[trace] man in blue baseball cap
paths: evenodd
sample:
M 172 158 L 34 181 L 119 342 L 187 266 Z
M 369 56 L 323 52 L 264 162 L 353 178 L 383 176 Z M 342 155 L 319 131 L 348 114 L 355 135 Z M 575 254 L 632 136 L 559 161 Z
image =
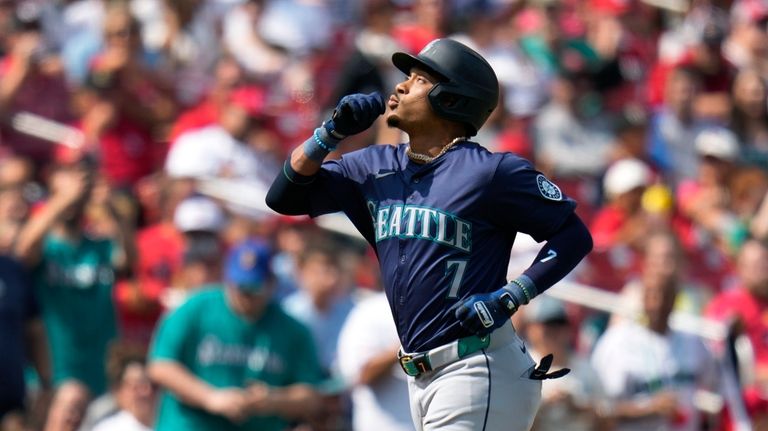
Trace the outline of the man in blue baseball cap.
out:
M 320 382 L 322 375 L 310 333 L 302 324 L 287 315 L 271 298 L 273 275 L 270 268 L 271 250 L 263 241 L 249 240 L 235 246 L 225 258 L 223 288 L 209 289 L 196 294 L 162 320 L 156 332 L 149 358 L 149 376 L 165 389 L 156 426 L 156 431 L 190 429 L 201 430 L 284 430 L 290 420 L 306 419 L 319 412 L 321 400 L 314 386 Z

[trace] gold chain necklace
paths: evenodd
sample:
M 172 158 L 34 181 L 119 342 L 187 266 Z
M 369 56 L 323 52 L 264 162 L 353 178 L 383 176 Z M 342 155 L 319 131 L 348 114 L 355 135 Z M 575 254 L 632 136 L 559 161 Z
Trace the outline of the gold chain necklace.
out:
M 431 156 L 419 153 L 413 152 L 410 146 L 407 147 L 406 152 L 407 156 L 414 162 L 430 163 L 440 157 L 444 154 L 451 148 L 458 143 L 464 141 L 468 139 L 467 137 L 457 137 L 449 143 L 443 147 L 437 155 Z

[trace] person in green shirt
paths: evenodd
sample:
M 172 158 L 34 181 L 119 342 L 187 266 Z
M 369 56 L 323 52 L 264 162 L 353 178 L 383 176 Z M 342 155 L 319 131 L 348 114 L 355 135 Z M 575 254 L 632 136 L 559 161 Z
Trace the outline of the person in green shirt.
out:
M 321 382 L 322 374 L 311 336 L 307 328 L 286 314 L 271 298 L 274 282 L 270 267 L 271 251 L 263 242 L 248 240 L 236 246 L 226 258 L 224 286 L 199 292 L 161 320 L 153 340 L 149 357 L 149 375 L 164 391 L 155 430 L 160 431 L 193 430 L 204 431 L 240 430 L 283 431 L 292 420 L 308 419 L 322 409 L 322 398 L 315 386 Z
M 132 266 L 127 236 L 131 230 L 123 226 L 123 222 L 115 210 L 110 213 L 117 228 L 114 238 L 95 238 L 86 233 L 84 211 L 90 201 L 96 172 L 88 162 L 57 167 L 51 175 L 50 185 L 51 195 L 41 210 L 24 225 L 17 239 L 14 250 L 16 257 L 32 270 L 35 292 L 38 299 L 49 342 L 54 386 L 73 380 L 81 382 L 95 398 L 107 390 L 105 364 L 109 344 L 117 336 L 116 319 L 112 299 L 112 291 L 116 273 Z

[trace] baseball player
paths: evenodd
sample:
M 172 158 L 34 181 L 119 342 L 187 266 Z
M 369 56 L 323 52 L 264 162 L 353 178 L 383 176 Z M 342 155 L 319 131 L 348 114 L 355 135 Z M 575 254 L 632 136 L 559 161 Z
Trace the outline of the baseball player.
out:
M 451 39 L 437 39 L 415 56 L 399 52 L 392 55 L 393 64 L 407 75 L 387 101 L 386 123 L 407 133 L 409 142 L 395 146 L 379 145 L 346 154 L 341 159 L 322 162 L 343 138 L 366 130 L 386 109 L 380 94 L 355 94 L 342 97 L 334 112 L 303 145 L 295 149 L 269 190 L 266 204 L 282 214 L 316 216 L 342 210 L 376 251 L 380 264 L 383 282 L 401 342 L 400 364 L 409 377 L 409 391 L 413 421 L 417 430 L 467 431 L 490 430 L 529 430 L 540 400 L 541 380 L 563 373 L 549 373 L 546 359 L 537 367 L 510 323 L 509 316 L 568 273 L 593 247 L 588 230 L 574 213 L 575 203 L 527 161 L 509 153 L 493 153 L 471 140 L 497 105 L 499 94 L 498 80 L 491 66 L 478 53 Z M 516 232 L 525 232 L 545 245 L 530 267 L 520 276 L 508 282 L 505 275 Z

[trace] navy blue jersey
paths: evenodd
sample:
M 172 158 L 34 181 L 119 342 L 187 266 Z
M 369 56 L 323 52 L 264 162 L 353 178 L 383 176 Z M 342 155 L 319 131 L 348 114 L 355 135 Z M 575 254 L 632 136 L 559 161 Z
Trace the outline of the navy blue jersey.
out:
M 506 284 L 506 274 L 512 246 L 517 232 L 527 233 L 539 242 L 545 240 L 558 229 L 575 208 L 575 202 L 562 194 L 558 187 L 533 168 L 528 161 L 509 153 L 492 153 L 474 142 L 465 142 L 457 145 L 440 158 L 428 164 L 412 163 L 406 155 L 406 145 L 393 146 L 379 145 L 346 154 L 339 160 L 325 162 L 311 187 L 310 199 L 311 217 L 342 210 L 374 248 L 378 256 L 384 286 L 404 350 L 410 352 L 424 351 L 471 334 L 462 328 L 451 309 L 457 302 L 473 294 L 491 292 Z

